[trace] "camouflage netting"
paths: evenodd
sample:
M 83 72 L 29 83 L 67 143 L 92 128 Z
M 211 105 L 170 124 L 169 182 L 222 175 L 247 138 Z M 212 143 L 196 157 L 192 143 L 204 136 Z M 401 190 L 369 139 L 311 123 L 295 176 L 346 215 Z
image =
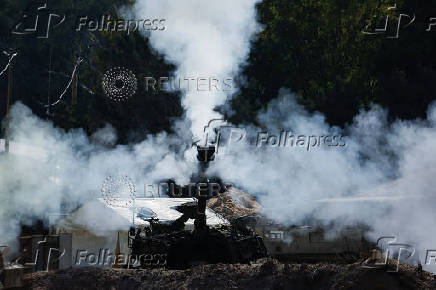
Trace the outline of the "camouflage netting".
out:
M 234 187 L 230 187 L 226 192 L 220 194 L 216 197 L 209 199 L 207 205 L 210 208 L 228 220 L 231 220 L 242 216 L 251 214 L 258 213 L 261 207 L 251 195 L 245 192 Z

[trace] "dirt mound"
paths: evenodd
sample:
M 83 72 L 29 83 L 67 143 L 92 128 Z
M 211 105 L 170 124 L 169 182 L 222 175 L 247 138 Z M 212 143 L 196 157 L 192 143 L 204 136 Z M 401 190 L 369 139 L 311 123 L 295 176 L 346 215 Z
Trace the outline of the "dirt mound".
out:
M 29 274 L 25 278 L 26 285 L 31 289 L 181 289 L 435 289 L 435 283 L 431 274 L 424 271 L 419 277 L 414 268 L 406 265 L 401 265 L 399 273 L 388 273 L 383 269 L 373 269 L 365 268 L 358 264 L 345 265 L 329 264 L 283 264 L 273 259 L 263 259 L 251 264 L 222 264 L 198 266 L 185 270 L 167 270 L 163 269 L 143 270 L 133 270 L 90 268 L 79 268 Z

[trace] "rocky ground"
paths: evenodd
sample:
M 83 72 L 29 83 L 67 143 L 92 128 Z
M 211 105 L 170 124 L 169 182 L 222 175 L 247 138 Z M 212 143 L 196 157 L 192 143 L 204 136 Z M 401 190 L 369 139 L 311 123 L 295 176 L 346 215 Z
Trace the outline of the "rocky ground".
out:
M 60 270 L 53 272 L 42 272 L 25 275 L 25 284 L 28 289 L 180 289 L 315 289 L 436 289 L 436 284 L 432 274 L 424 272 L 420 275 L 416 273 L 415 268 L 407 265 L 401 265 L 398 273 L 389 273 L 383 268 L 376 269 L 364 267 L 360 264 L 341 265 L 335 264 L 284 264 L 272 259 L 262 259 L 255 263 L 247 264 L 224 264 L 197 266 L 186 270 L 167 270 L 163 269 L 143 270 L 133 270 L 90 268 Z

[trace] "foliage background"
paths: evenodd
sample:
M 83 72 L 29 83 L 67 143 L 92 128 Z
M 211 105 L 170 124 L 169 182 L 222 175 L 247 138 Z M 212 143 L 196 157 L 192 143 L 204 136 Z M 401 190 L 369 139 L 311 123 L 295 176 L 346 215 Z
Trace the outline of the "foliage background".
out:
M 386 9 L 396 2 L 371 0 L 339 0 L 325 1 L 303 0 L 265 0 L 258 5 L 258 19 L 264 28 L 254 40 L 249 58 L 238 80 L 240 90 L 229 103 L 236 114 L 227 116 L 234 122 L 254 122 L 258 111 L 267 106 L 268 102 L 279 95 L 280 88 L 289 88 L 296 94 L 298 101 L 311 111 L 319 111 L 325 113 L 328 123 L 344 127 L 360 109 L 367 109 L 373 104 L 379 104 L 388 109 L 390 118 L 412 119 L 425 116 L 428 104 L 436 98 L 436 26 L 432 32 L 426 32 L 431 17 L 436 17 L 436 6 L 429 1 L 396 1 L 398 9 L 389 13 L 394 21 L 399 13 L 416 14 L 416 20 L 412 25 L 402 30 L 399 39 L 389 39 L 384 35 L 366 35 L 362 33 L 363 28 L 372 21 L 374 14 L 380 18 L 387 14 Z M 171 119 L 184 114 L 177 93 L 147 92 L 142 87 L 138 87 L 138 93 L 126 103 L 113 103 L 103 96 L 100 81 L 105 71 L 115 66 L 126 66 L 135 73 L 141 85 L 145 76 L 167 76 L 175 67 L 166 63 L 158 53 L 150 49 L 147 39 L 136 33 L 130 34 L 115 32 L 76 32 L 73 27 L 77 18 L 84 15 L 97 18 L 104 14 L 117 17 L 117 7 L 127 2 L 119 0 L 48 0 L 48 6 L 58 14 L 67 14 L 67 22 L 51 32 L 49 39 L 38 39 L 33 36 L 19 36 L 10 34 L 11 29 L 21 18 L 22 13 L 30 1 L 2 0 L 0 4 L 0 50 L 6 50 L 11 47 L 18 50 L 20 54 L 15 60 L 14 83 L 14 101 L 19 100 L 31 107 L 38 116 L 52 120 L 58 126 L 66 129 L 83 128 L 89 134 L 109 123 L 118 130 L 121 143 L 139 140 L 148 134 L 164 130 L 171 131 Z M 77 99 L 72 99 L 70 90 L 58 105 L 50 108 L 49 113 L 44 106 L 49 95 L 52 102 L 56 100 L 66 85 L 77 55 L 83 55 L 86 60 L 80 67 Z M 0 79 L 0 118 L 5 117 L 5 99 L 7 88 L 7 78 L 4 74 Z M 7 56 L 1 55 L 0 60 L 1 68 L 7 63 Z M 49 82 L 49 70 L 53 71 Z

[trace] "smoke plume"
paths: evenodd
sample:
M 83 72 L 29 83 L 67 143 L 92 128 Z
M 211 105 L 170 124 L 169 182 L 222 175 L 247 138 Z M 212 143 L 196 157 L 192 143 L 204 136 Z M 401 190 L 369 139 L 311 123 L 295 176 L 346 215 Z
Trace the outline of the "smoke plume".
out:
M 52 123 L 40 119 L 31 113 L 29 108 L 18 102 L 11 109 L 11 142 L 9 155 L 0 155 L 0 244 L 13 245 L 20 232 L 20 222 L 31 224 L 33 218 L 42 218 L 51 213 L 59 213 L 61 203 L 66 203 L 73 208 L 101 196 L 100 190 L 103 182 L 108 176 L 118 177 L 127 175 L 136 186 L 136 196 L 141 197 L 144 193 L 143 185 L 151 184 L 156 185 L 163 179 L 171 178 L 183 184 L 189 182 L 189 178 L 196 167 L 185 155 L 185 149 L 180 147 L 179 140 L 164 133 L 149 137 L 141 143 L 129 145 L 119 145 L 109 149 L 107 145 L 116 142 L 116 134 L 111 125 L 103 128 L 88 138 L 83 130 L 79 129 L 68 132 L 53 127 Z M 90 230 L 97 230 L 96 225 L 88 224 Z M 105 224 L 98 225 L 100 231 Z M 169 147 L 179 148 L 177 152 Z M 95 220 L 90 217 L 82 220 Z M 93 212 L 97 217 L 99 212 Z
M 167 61 L 177 65 L 174 77 L 181 80 L 188 79 L 196 79 L 188 84 L 194 88 L 184 86 L 181 92 L 183 105 L 187 116 L 174 124 L 176 135 L 170 136 L 165 133 L 147 137 L 142 143 L 125 146 L 115 146 L 117 138 L 115 130 L 109 125 L 95 133 L 89 139 L 82 129 L 66 132 L 53 126 L 51 122 L 43 121 L 32 114 L 30 109 L 20 103 L 13 105 L 11 113 L 11 155 L 0 155 L 0 244 L 14 244 L 20 231 L 20 222 L 27 222 L 31 224 L 33 219 L 43 217 L 47 214 L 59 212 L 61 203 L 81 205 L 100 196 L 100 189 L 103 181 L 109 176 L 129 176 L 137 187 L 137 195 L 141 196 L 146 185 L 157 185 L 160 181 L 170 178 L 181 184 L 187 184 L 196 166 L 194 149 L 182 145 L 186 139 L 198 138 L 202 135 L 203 127 L 209 120 L 220 116 L 214 110 L 217 105 L 221 105 L 233 91 L 232 86 L 225 86 L 223 82 L 234 77 L 249 51 L 251 38 L 257 27 L 255 16 L 255 1 L 226 1 L 207 3 L 199 0 L 183 1 L 146 1 L 138 0 L 130 13 L 134 13 L 141 19 L 160 17 L 166 19 L 166 30 L 147 35 L 153 47 L 165 56 Z M 209 87 L 204 91 L 204 78 L 206 82 L 214 81 L 215 86 Z M 89 229 L 101 232 L 101 224 L 99 229 L 90 224 Z M 203 84 L 201 90 L 197 84 L 201 78 Z M 99 211 L 86 211 L 99 216 Z
M 436 102 L 428 108 L 427 120 L 387 122 L 387 111 L 377 106 L 368 111 L 361 111 L 352 124 L 343 130 L 328 125 L 320 113 L 310 114 L 297 104 L 293 95 L 285 91 L 281 91 L 285 98 L 273 100 L 265 111 L 259 113 L 258 118 L 261 128 L 246 126 L 247 136 L 255 136 L 255 142 L 241 142 L 225 143 L 227 155 L 219 156 L 208 174 L 215 174 L 257 196 L 258 200 L 263 207 L 263 213 L 269 218 L 291 225 L 304 225 L 309 221 L 342 227 L 363 224 L 370 226 L 369 238 L 374 241 L 381 236 L 396 236 L 397 242 L 408 243 L 415 247 L 424 263 L 426 251 L 433 249 L 436 244 L 436 236 L 431 229 L 433 223 L 436 219 L 435 203 L 436 199 L 436 182 L 435 177 L 436 149 Z M 306 137 L 305 144 L 283 146 L 268 144 L 264 141 L 258 146 L 258 134 L 279 136 L 284 129 L 296 136 L 342 136 L 343 143 L 337 141 L 337 146 L 308 146 Z
M 230 0 L 214 1 L 191 0 L 187 1 L 167 0 L 156 1 L 150 0 L 138 0 L 132 9 L 138 18 L 157 17 L 167 20 L 165 31 L 151 32 L 148 36 L 153 47 L 165 56 L 167 61 L 177 66 L 174 76 L 177 80 L 192 79 L 191 87 L 188 91 L 186 84 L 182 93 L 182 103 L 186 111 L 186 116 L 190 123 L 191 131 L 195 139 L 202 138 L 203 128 L 210 120 L 222 117 L 214 110 L 216 106 L 224 104 L 226 100 L 234 92 L 234 83 L 228 81 L 238 73 L 241 64 L 245 61 L 250 49 L 250 40 L 258 29 L 256 19 L 255 0 L 244 0 L 234 1 Z M 204 85 L 198 86 L 198 78 L 207 78 L 201 81 Z M 215 87 L 209 86 L 212 81 Z
M 310 114 L 298 105 L 290 92 L 282 91 L 286 98 L 278 98 L 258 115 L 259 129 L 247 123 L 243 128 L 256 139 L 259 132 L 279 136 L 284 129 L 296 136 L 301 135 L 304 142 L 295 142 L 293 146 L 271 146 L 263 142 L 261 147 L 240 142 L 233 144 L 229 155 L 222 157 L 218 155 L 209 172 L 246 190 L 257 197 L 268 217 L 287 224 L 302 224 L 309 220 L 315 220 L 340 227 L 362 223 L 369 225 L 374 239 L 382 235 L 396 235 L 401 242 L 413 244 L 422 255 L 436 245 L 436 236 L 431 229 L 436 218 L 435 201 L 436 127 L 436 104 L 430 106 L 425 120 L 387 122 L 387 111 L 377 106 L 368 111 L 362 111 L 347 128 L 330 127 L 320 113 Z M 212 90 L 207 91 L 181 90 L 181 96 L 187 117 L 174 124 L 176 128 L 189 127 L 189 132 L 179 130 L 175 137 L 164 133 L 149 137 L 141 143 L 122 146 L 116 145 L 116 131 L 109 125 L 89 138 L 81 129 L 66 132 L 34 116 L 26 106 L 16 102 L 11 111 L 11 155 L 0 155 L 0 244 L 12 244 L 19 233 L 19 222 L 53 212 L 58 212 L 62 200 L 79 204 L 99 196 L 101 182 L 109 175 L 128 175 L 135 182 L 140 193 L 144 184 L 156 183 L 163 179 L 173 178 L 180 184 L 187 183 L 196 166 L 192 159 L 192 149 L 176 146 L 188 135 L 194 139 L 203 138 L 203 128 L 212 119 L 222 117 L 215 110 L 216 106 L 224 104 L 234 91 Z M 177 66 L 174 76 L 178 78 L 216 78 L 220 81 L 235 76 L 246 59 L 253 35 L 257 30 L 255 7 L 256 1 L 244 0 L 202 1 L 138 0 L 130 13 L 135 13 L 140 19 L 155 18 L 166 18 L 166 31 L 152 32 L 148 35 L 151 45 L 169 61 Z M 335 146 L 309 144 L 322 136 L 342 136 L 341 145 Z

